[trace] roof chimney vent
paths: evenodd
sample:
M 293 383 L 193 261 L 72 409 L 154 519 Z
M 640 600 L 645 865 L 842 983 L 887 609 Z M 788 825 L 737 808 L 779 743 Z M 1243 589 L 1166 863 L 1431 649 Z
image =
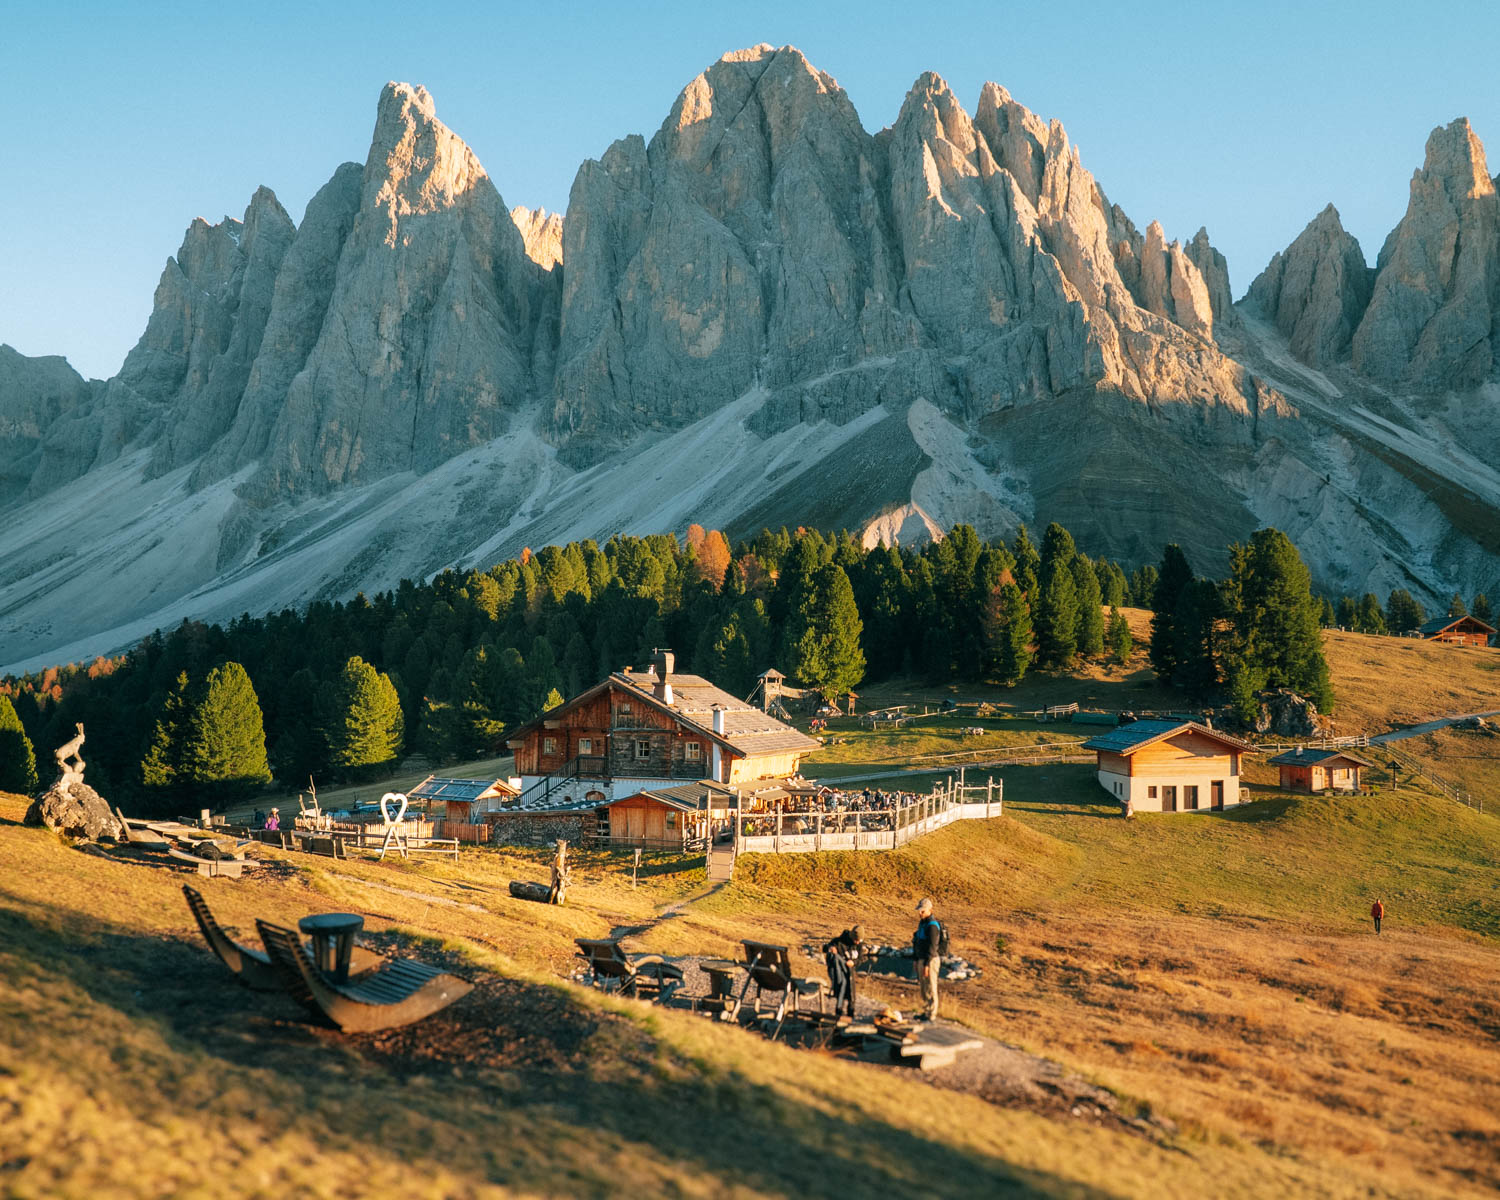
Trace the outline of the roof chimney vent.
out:
M 669 706 L 673 703 L 673 693 L 671 677 L 675 663 L 675 656 L 671 650 L 653 649 L 652 667 L 656 680 L 653 685 L 653 696 Z
M 725 707 L 719 703 L 712 706 L 712 728 L 714 733 L 718 735 L 723 736 L 725 732 Z

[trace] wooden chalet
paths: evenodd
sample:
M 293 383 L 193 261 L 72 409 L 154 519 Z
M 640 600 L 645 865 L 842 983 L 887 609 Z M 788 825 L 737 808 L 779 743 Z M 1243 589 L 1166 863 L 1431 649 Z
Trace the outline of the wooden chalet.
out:
M 795 774 L 802 758 L 821 744 L 782 721 L 733 696 L 699 676 L 675 673 L 671 651 L 656 651 L 651 665 L 641 670 L 622 670 L 513 732 L 508 739 L 522 783 L 521 803 L 529 808 L 592 801 L 598 804 L 676 782 L 706 780 L 729 785 Z
M 518 796 L 520 790 L 505 779 L 452 779 L 430 775 L 405 793 L 410 802 L 424 804 L 431 815 L 450 821 L 468 824 L 480 822 L 484 813 L 495 811 Z
M 1254 746 L 1194 722 L 1137 721 L 1082 742 L 1083 748 L 1097 751 L 1098 783 L 1120 803 L 1128 802 L 1134 811 L 1169 812 L 1223 809 L 1241 804 L 1239 777 L 1242 755 L 1255 752 Z
M 718 828 L 726 825 L 739 800 L 736 790 L 705 780 L 691 783 L 645 790 L 608 802 L 604 813 L 610 838 L 613 842 L 652 848 L 682 848 L 693 842 L 705 841 Z
M 1283 790 L 1316 793 L 1329 792 L 1357 792 L 1360 787 L 1360 771 L 1373 766 L 1368 761 L 1346 751 L 1316 749 L 1300 747 L 1270 759 L 1268 764 L 1277 766 L 1279 771 L 1279 785 Z
M 1488 646 L 1497 631 L 1494 627 L 1470 615 L 1459 617 L 1439 617 L 1427 622 L 1420 627 L 1421 636 L 1426 640 L 1482 647 Z

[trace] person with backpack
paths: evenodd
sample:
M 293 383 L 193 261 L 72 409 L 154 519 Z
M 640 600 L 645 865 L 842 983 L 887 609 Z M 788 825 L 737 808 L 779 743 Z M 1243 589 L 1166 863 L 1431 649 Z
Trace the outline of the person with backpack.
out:
M 855 1015 L 855 1001 L 854 984 L 855 968 L 863 950 L 861 930 L 856 924 L 825 944 L 823 949 L 834 1001 L 835 1017 L 846 1014 L 852 1019 Z
M 919 923 L 913 937 L 913 956 L 922 999 L 929 1021 L 936 1020 L 938 1013 L 938 983 L 942 957 L 947 949 L 948 936 L 946 930 L 933 915 L 933 902 L 931 898 L 923 898 L 916 907 Z

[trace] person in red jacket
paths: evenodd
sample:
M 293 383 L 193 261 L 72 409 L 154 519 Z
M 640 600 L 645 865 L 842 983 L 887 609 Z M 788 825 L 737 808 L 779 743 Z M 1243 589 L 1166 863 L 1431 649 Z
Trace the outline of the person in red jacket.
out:
M 1378 935 L 1381 931 L 1381 924 L 1384 913 L 1384 907 L 1381 900 L 1377 899 L 1372 906 L 1370 912 L 1373 919 L 1375 931 Z

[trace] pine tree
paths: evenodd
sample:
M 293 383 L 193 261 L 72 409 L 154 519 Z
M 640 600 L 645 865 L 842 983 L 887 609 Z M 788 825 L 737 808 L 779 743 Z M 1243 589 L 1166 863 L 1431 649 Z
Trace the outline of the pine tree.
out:
M 1032 607 L 1038 649 L 1037 662 L 1045 668 L 1061 668 L 1071 664 L 1077 652 L 1080 608 L 1078 590 L 1072 567 L 1078 553 L 1071 537 L 1061 525 L 1053 523 L 1048 526 L 1043 539 L 1038 596 Z
M 241 663 L 228 662 L 211 670 L 201 686 L 194 690 L 178 760 L 178 780 L 211 799 L 229 798 L 252 790 L 270 782 L 261 709 L 250 678 Z
M 1372 593 L 1365 593 L 1358 604 L 1355 616 L 1355 629 L 1363 634 L 1382 635 L 1387 632 L 1386 621 L 1377 597 Z
M 1031 541 L 1025 525 L 1020 524 L 1010 549 L 1016 564 L 1013 569 L 1016 584 L 1029 601 L 1034 603 L 1036 598 L 1040 572 L 1040 558 L 1034 545 Z
M 163 790 L 170 789 L 180 782 L 179 777 L 183 745 L 186 739 L 190 719 L 189 678 L 185 670 L 177 675 L 170 690 L 161 702 L 159 714 L 153 726 L 147 750 L 142 761 L 142 782 L 147 788 Z
M 1095 567 L 1085 555 L 1079 553 L 1074 559 L 1072 568 L 1077 592 L 1077 645 L 1078 653 L 1087 656 L 1096 656 L 1104 652 L 1105 634 L 1102 593 Z
M 1448 618 L 1460 618 L 1468 615 L 1468 611 L 1459 593 L 1455 592 L 1452 597 L 1449 604 L 1447 614 Z
M 986 620 L 986 665 L 997 681 L 1007 686 L 1013 686 L 1023 680 L 1031 662 L 1031 644 L 1033 632 L 1029 606 L 1024 595 L 1015 583 L 1003 582 L 993 593 Z
M 37 791 L 39 784 L 33 746 L 26 734 L 19 717 L 9 696 L 0 693 L 0 791 L 29 796 Z
M 1155 598 L 1155 591 L 1159 575 L 1157 567 L 1147 563 L 1131 574 L 1128 596 L 1128 602 L 1131 606 L 1144 609 L 1152 609 Z
M 1177 637 L 1174 618 L 1183 592 L 1194 580 L 1194 575 L 1182 548 L 1174 543 L 1165 547 L 1150 603 L 1153 612 L 1149 651 L 1150 663 L 1159 680 L 1166 684 L 1173 681 L 1178 665 Z
M 372 774 L 392 765 L 400 753 L 404 730 L 404 720 L 396 690 L 388 677 L 357 656 L 348 660 L 333 687 L 332 704 L 326 727 L 330 764 L 336 771 L 352 777 Z
M 1106 636 L 1106 641 L 1110 651 L 1111 660 L 1115 663 L 1123 665 L 1130 657 L 1134 644 L 1133 635 L 1128 622 L 1116 606 L 1111 606 Z
M 1290 540 L 1277 529 L 1257 530 L 1248 546 L 1231 546 L 1231 577 L 1224 587 L 1230 627 L 1224 672 L 1239 699 L 1250 685 L 1289 688 L 1310 698 L 1323 713 L 1331 710 L 1334 698 L 1318 622 L 1319 603 L 1310 593 L 1310 574 Z
M 848 576 L 841 567 L 829 562 L 812 573 L 810 590 L 799 610 L 792 613 L 789 624 L 793 635 L 790 673 L 801 683 L 829 698 L 854 689 L 864 678 L 865 661 L 860 641 L 863 628 Z
M 1489 624 L 1493 624 L 1493 615 L 1490 603 L 1485 593 L 1480 592 L 1475 595 L 1470 608 L 1470 612 L 1476 619 Z
M 1331 601 L 1327 596 L 1323 596 L 1320 601 L 1320 624 L 1325 628 L 1332 628 L 1336 623 L 1336 615 Z
M 1422 607 L 1406 589 L 1395 589 L 1389 594 L 1385 616 L 1386 625 L 1391 633 L 1403 634 L 1420 627 L 1425 620 L 1425 613 Z
M 1175 655 L 1176 663 L 1173 682 L 1191 695 L 1206 696 L 1216 687 L 1219 677 L 1218 652 L 1218 622 L 1223 610 L 1218 587 L 1209 580 L 1195 579 L 1182 590 L 1174 617 Z
M 1351 596 L 1344 595 L 1339 598 L 1336 608 L 1336 621 L 1339 628 L 1350 630 L 1355 627 L 1357 620 L 1357 604 Z

